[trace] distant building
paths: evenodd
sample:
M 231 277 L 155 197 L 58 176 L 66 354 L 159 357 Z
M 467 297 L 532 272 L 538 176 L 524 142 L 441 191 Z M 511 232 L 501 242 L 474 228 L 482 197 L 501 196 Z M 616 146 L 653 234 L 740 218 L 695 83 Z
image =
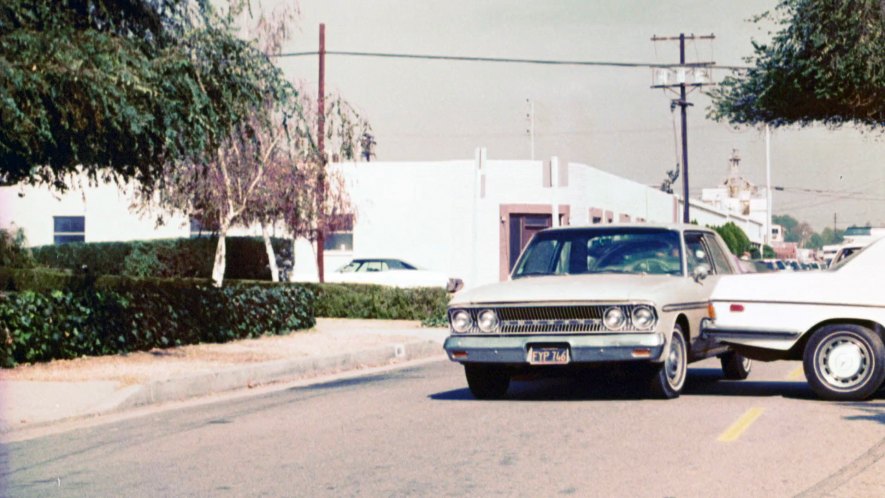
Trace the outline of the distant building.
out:
M 765 224 L 767 219 L 767 205 L 766 190 L 757 186 L 742 176 L 740 169 L 740 163 L 741 159 L 736 148 L 727 162 L 729 162 L 727 176 L 719 186 L 714 188 L 703 188 L 701 198 L 702 202 L 714 206 L 718 209 L 726 212 L 748 217 L 760 223 Z

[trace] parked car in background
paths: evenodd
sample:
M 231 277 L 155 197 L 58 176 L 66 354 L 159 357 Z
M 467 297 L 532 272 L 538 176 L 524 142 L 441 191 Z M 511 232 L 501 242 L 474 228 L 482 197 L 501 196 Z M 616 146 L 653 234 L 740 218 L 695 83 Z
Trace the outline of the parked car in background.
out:
M 775 259 L 763 259 L 762 262 L 769 268 L 773 271 L 787 271 L 787 267 L 783 261 Z
M 384 285 L 404 288 L 427 287 L 441 287 L 451 292 L 455 292 L 463 286 L 463 282 L 456 278 L 451 278 L 440 272 L 420 269 L 416 266 L 399 259 L 387 258 L 362 258 L 353 260 L 348 264 L 325 276 L 325 281 L 332 283 L 354 283 Z
M 862 249 L 867 244 L 845 244 L 840 247 L 835 254 L 830 264 L 831 267 L 843 261 L 851 256 L 855 253 Z
M 787 275 L 751 275 L 721 277 L 711 297 L 711 319 L 704 323 L 704 335 L 724 345 L 729 345 L 744 356 L 761 360 L 802 359 L 806 377 L 813 390 L 822 398 L 830 400 L 859 400 L 868 398 L 882 386 L 885 372 L 885 238 L 870 245 L 822 272 L 805 272 Z
M 756 260 L 750 261 L 744 263 L 749 263 L 752 267 L 752 271 L 747 271 L 743 273 L 769 273 L 777 271 L 775 265 L 767 263 L 762 261 Z
M 444 346 L 451 360 L 464 364 L 467 385 L 478 400 L 505 397 L 512 376 L 551 369 L 556 370 L 620 363 L 646 376 L 653 395 L 675 399 L 682 391 L 689 362 L 718 355 L 727 379 L 745 379 L 751 368 L 750 362 L 724 345 L 704 339 L 700 334 L 701 320 L 707 316 L 708 298 L 719 277 L 737 272 L 728 248 L 714 231 L 692 225 L 608 225 L 549 229 L 537 233 L 516 262 L 509 281 L 472 289 L 455 295 L 447 310 L 451 333 Z

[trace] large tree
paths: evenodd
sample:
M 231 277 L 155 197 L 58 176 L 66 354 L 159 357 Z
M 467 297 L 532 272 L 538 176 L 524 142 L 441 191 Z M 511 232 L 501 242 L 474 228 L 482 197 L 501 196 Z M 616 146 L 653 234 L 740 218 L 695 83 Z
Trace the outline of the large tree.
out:
M 777 29 L 769 43 L 753 43 L 754 55 L 746 60 L 753 66 L 747 70 L 727 77 L 711 93 L 713 100 L 710 116 L 736 124 L 807 125 L 816 122 L 837 126 L 849 123 L 872 129 L 885 126 L 885 0 L 782 0 L 774 11 L 759 16 L 755 22 L 776 22 Z
M 260 48 L 238 37 L 233 25 L 234 17 L 248 6 L 246 0 L 231 0 L 219 10 L 206 0 L 7 0 L 0 5 L 0 170 L 0 183 L 49 183 L 63 190 L 73 174 L 84 172 L 92 179 L 134 180 L 149 190 L 163 178 L 166 165 L 214 158 L 220 144 L 229 138 L 232 130 L 268 99 L 284 101 L 295 92 Z

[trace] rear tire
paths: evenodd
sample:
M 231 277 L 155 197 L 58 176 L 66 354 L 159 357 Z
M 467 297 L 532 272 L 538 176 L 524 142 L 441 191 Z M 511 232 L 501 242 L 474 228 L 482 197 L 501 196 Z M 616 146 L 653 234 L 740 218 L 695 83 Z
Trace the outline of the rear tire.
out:
M 730 352 L 720 356 L 720 360 L 725 380 L 743 380 L 747 378 L 752 368 L 752 360 L 749 359 L 736 352 Z
M 871 330 L 863 326 L 848 324 L 837 324 L 826 326 L 814 332 L 806 346 L 803 355 L 803 365 L 806 377 L 810 386 L 821 399 L 836 401 L 857 401 L 869 398 L 881 387 L 885 378 L 885 347 L 881 338 Z
M 665 361 L 659 365 L 655 365 L 650 384 L 650 392 L 654 397 L 664 399 L 673 399 L 679 397 L 685 382 L 687 370 L 687 357 L 688 351 L 686 343 L 681 327 L 676 323 L 665 356 Z
M 502 399 L 506 397 L 506 393 L 509 387 L 510 379 L 509 373 L 501 367 L 491 365 L 475 364 L 465 364 L 465 373 L 468 385 L 471 392 L 476 399 L 483 400 Z

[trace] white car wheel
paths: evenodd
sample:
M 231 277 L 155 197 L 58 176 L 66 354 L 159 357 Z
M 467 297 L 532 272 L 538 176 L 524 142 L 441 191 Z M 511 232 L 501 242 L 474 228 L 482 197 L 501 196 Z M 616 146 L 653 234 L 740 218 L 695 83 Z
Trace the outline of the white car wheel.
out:
M 881 338 L 868 328 L 856 325 L 827 325 L 814 333 L 806 346 L 804 354 L 804 367 L 809 385 L 821 398 L 829 400 L 862 400 L 868 398 L 877 391 L 885 379 L 885 347 Z

